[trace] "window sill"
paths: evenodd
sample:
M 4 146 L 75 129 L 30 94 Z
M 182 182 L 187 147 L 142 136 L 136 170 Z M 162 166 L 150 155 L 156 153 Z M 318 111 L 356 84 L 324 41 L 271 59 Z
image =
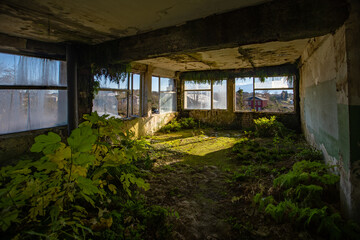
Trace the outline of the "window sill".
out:
M 26 136 L 33 135 L 38 135 L 43 134 L 47 132 L 53 131 L 58 132 L 65 131 L 67 135 L 67 125 L 62 125 L 60 126 L 56 126 L 48 128 L 35 129 L 31 130 L 10 133 L 0 134 L 0 140 L 2 139 L 6 139 L 10 138 Z

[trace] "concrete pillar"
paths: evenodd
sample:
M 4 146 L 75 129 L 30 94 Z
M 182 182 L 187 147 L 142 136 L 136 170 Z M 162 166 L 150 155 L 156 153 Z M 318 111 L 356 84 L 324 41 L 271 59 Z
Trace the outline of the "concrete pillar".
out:
M 233 78 L 229 78 L 227 81 L 227 110 L 230 112 L 234 112 L 235 110 L 235 79 Z
M 147 65 L 146 72 L 144 73 L 143 82 L 143 92 L 142 90 L 143 98 L 143 111 L 142 113 L 144 117 L 150 117 L 151 115 L 151 108 L 152 88 L 151 90 L 152 82 L 152 67 L 148 66 Z
M 75 46 L 70 44 L 68 44 L 66 49 L 67 71 L 67 76 L 68 98 L 68 129 L 69 135 L 73 129 L 77 128 L 78 124 L 78 100 L 77 77 L 77 50 Z
M 344 122 L 344 131 L 342 135 L 347 137 L 346 141 L 343 142 L 340 149 L 344 149 L 350 153 L 347 155 L 346 151 L 342 157 L 345 159 L 343 166 L 344 172 L 341 180 L 343 193 L 342 196 L 342 201 L 345 212 L 349 217 L 360 223 L 360 66 L 360 12 L 360 2 L 356 0 L 349 0 L 350 6 L 350 14 L 349 18 L 345 23 L 346 54 L 347 70 L 348 104 L 342 107 L 341 114 L 347 114 L 348 122 Z
M 178 79 L 177 82 L 177 111 L 181 113 L 181 115 L 184 109 L 184 80 L 182 79 Z
M 78 84 L 77 83 L 78 91 L 78 114 L 79 122 L 83 122 L 83 115 L 86 114 L 90 114 L 92 110 L 92 101 L 94 97 L 93 90 L 93 77 L 91 71 L 91 66 L 89 65 L 85 65 L 81 66 L 78 64 L 77 72 L 77 76 Z

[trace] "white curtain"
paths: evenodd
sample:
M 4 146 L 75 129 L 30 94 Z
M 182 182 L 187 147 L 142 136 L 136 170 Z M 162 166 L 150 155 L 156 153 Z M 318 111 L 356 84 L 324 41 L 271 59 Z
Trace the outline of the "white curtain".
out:
M 64 125 L 67 123 L 67 90 L 36 90 L 16 89 L 6 90 L 4 89 L 0 91 L 0 134 L 3 134 Z M 18 85 L 41 86 L 66 86 L 66 64 L 60 61 L 30 57 L 20 56 L 5 54 L 0 54 L 0 66 L 6 66 L 0 69 L 0 85 Z M 7 73 L 6 79 L 4 73 Z

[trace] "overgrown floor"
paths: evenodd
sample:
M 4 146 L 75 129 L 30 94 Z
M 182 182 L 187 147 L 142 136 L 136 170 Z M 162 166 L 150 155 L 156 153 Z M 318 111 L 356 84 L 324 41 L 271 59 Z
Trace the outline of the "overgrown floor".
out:
M 159 134 L 149 139 L 152 147 L 151 156 L 156 162 L 148 180 L 152 188 L 145 193 L 149 203 L 156 204 L 173 209 L 178 212 L 180 218 L 170 218 L 174 227 L 172 236 L 168 239 L 304 239 L 312 239 L 308 233 L 295 230 L 288 224 L 276 224 L 257 209 L 252 203 L 253 196 L 263 188 L 271 185 L 274 178 L 273 172 L 282 169 L 288 168 L 292 165 L 291 161 L 278 162 L 268 170 L 258 173 L 260 176 L 246 178 L 240 181 L 233 181 L 234 174 L 243 164 L 231 150 L 235 143 L 243 136 L 240 132 L 232 131 L 217 131 L 210 129 L 206 130 L 188 130 L 167 134 Z

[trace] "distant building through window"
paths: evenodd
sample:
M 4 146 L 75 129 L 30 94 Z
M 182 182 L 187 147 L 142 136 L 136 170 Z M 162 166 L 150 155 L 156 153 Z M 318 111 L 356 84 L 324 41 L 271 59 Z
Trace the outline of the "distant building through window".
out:
M 263 81 L 258 77 L 236 78 L 235 81 L 235 111 L 251 111 L 278 112 L 294 112 L 294 90 L 293 86 L 294 78 L 293 76 L 278 76 L 276 77 L 266 77 Z

